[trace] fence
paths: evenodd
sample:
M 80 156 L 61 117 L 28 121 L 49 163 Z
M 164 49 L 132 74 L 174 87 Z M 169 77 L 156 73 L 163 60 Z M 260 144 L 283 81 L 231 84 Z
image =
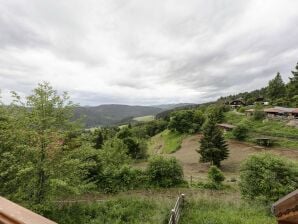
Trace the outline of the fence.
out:
M 171 215 L 169 221 L 169 223 L 167 224 L 178 224 L 180 217 L 182 208 L 184 204 L 185 200 L 185 195 L 183 194 L 181 194 L 178 198 L 174 207 L 171 211 Z

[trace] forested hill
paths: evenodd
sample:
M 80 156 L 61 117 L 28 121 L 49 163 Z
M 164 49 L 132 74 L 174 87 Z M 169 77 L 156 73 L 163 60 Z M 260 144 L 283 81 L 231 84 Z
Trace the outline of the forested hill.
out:
M 102 125 L 112 125 L 122 121 L 127 118 L 134 117 L 144 116 L 149 115 L 155 115 L 163 110 L 162 108 L 147 106 L 132 106 L 126 105 L 110 104 L 108 105 L 103 105 L 91 107 L 77 107 L 75 110 L 75 118 L 83 118 L 83 121 L 86 127 L 94 127 Z

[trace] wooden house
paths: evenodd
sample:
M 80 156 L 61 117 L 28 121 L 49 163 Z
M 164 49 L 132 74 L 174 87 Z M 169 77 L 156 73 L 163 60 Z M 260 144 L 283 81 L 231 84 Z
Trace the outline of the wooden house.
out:
M 57 223 L 43 217 L 25 208 L 6 199 L 2 197 L 0 197 L 0 223 L 3 224 L 57 224 Z
M 298 222 L 298 190 L 295 190 L 295 191 L 287 195 L 276 202 L 272 205 L 272 213 L 276 216 L 278 223 L 279 224 L 297 224 Z
M 229 103 L 232 108 L 237 108 L 243 106 L 245 106 L 246 105 L 244 101 L 241 99 L 238 99 L 234 100 Z

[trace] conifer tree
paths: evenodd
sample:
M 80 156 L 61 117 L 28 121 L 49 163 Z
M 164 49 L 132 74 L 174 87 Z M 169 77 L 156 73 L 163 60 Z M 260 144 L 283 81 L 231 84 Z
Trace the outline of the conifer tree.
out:
M 267 90 L 267 94 L 270 99 L 273 100 L 275 100 L 284 97 L 286 93 L 286 90 L 285 85 L 279 72 L 278 72 L 274 79 L 272 79 L 269 83 Z
M 298 95 L 298 61 L 297 63 L 294 71 L 292 71 L 293 77 L 289 77 L 290 81 L 288 84 L 287 89 L 287 94 L 289 98 L 290 98 L 294 97 Z
M 203 129 L 203 136 L 201 140 L 200 141 L 200 148 L 197 153 L 200 153 L 202 162 L 211 162 L 211 164 L 219 167 L 220 166 L 220 162 L 225 159 L 228 158 L 229 152 L 228 146 L 225 140 L 224 139 L 222 131 L 219 128 L 216 124 L 215 120 L 211 119 L 209 119 L 205 125 Z

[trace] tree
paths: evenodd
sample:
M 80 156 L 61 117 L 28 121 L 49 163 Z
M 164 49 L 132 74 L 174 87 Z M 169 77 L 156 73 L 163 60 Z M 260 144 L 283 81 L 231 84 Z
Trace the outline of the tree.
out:
M 208 117 L 210 120 L 214 120 L 215 122 L 220 123 L 224 121 L 224 107 L 220 106 L 210 106 L 212 107 L 208 108 Z
M 292 71 L 293 77 L 289 77 L 290 81 L 287 86 L 287 94 L 289 98 L 291 98 L 298 95 L 298 61 L 297 63 L 294 71 Z
M 129 137 L 123 139 L 124 144 L 126 145 L 128 150 L 128 154 L 134 159 L 139 159 L 146 158 L 147 145 L 146 142 L 140 139 Z
M 33 94 L 27 97 L 24 102 L 16 93 L 13 93 L 14 102 L 7 109 L 7 115 L 3 124 L 0 137 L 4 144 L 0 144 L 0 154 L 1 158 L 0 173 L 0 179 L 1 183 L 0 192 L 18 200 L 30 201 L 35 204 L 40 204 L 62 194 L 70 193 L 77 193 L 88 185 L 84 179 L 87 174 L 87 167 L 91 164 L 85 159 L 93 153 L 92 149 L 84 146 L 76 148 L 65 147 L 64 142 L 69 132 L 73 131 L 78 127 L 76 122 L 71 122 L 73 105 L 66 93 L 60 96 L 48 83 L 43 83 L 33 90 Z
M 225 140 L 224 139 L 222 131 L 219 128 L 216 124 L 215 120 L 209 119 L 203 128 L 203 136 L 201 140 L 200 141 L 200 148 L 197 153 L 200 153 L 202 162 L 211 162 L 211 164 L 219 167 L 220 166 L 220 162 L 225 159 L 228 158 L 229 153 L 228 146 Z
M 104 142 L 104 137 L 102 131 L 100 129 L 96 129 L 94 133 L 95 137 L 94 141 L 93 139 L 94 143 L 94 148 L 99 149 L 101 148 Z
M 172 113 L 170 118 L 169 127 L 168 125 L 169 130 L 174 131 L 176 131 L 180 133 L 194 133 L 198 132 L 201 128 L 202 124 L 203 124 L 205 119 L 202 112 L 198 110 L 180 110 L 182 111 L 177 111 Z
M 246 160 L 241 166 L 240 175 L 240 188 L 242 196 L 250 200 L 258 200 L 267 203 L 271 203 L 291 192 L 298 188 L 298 163 L 290 162 L 278 156 L 266 153 L 263 154 L 253 155 Z
M 273 79 L 270 81 L 269 82 L 267 90 L 267 94 L 270 99 L 274 101 L 275 100 L 284 97 L 286 93 L 286 88 L 281 76 L 279 72 L 278 72 L 274 79 Z

